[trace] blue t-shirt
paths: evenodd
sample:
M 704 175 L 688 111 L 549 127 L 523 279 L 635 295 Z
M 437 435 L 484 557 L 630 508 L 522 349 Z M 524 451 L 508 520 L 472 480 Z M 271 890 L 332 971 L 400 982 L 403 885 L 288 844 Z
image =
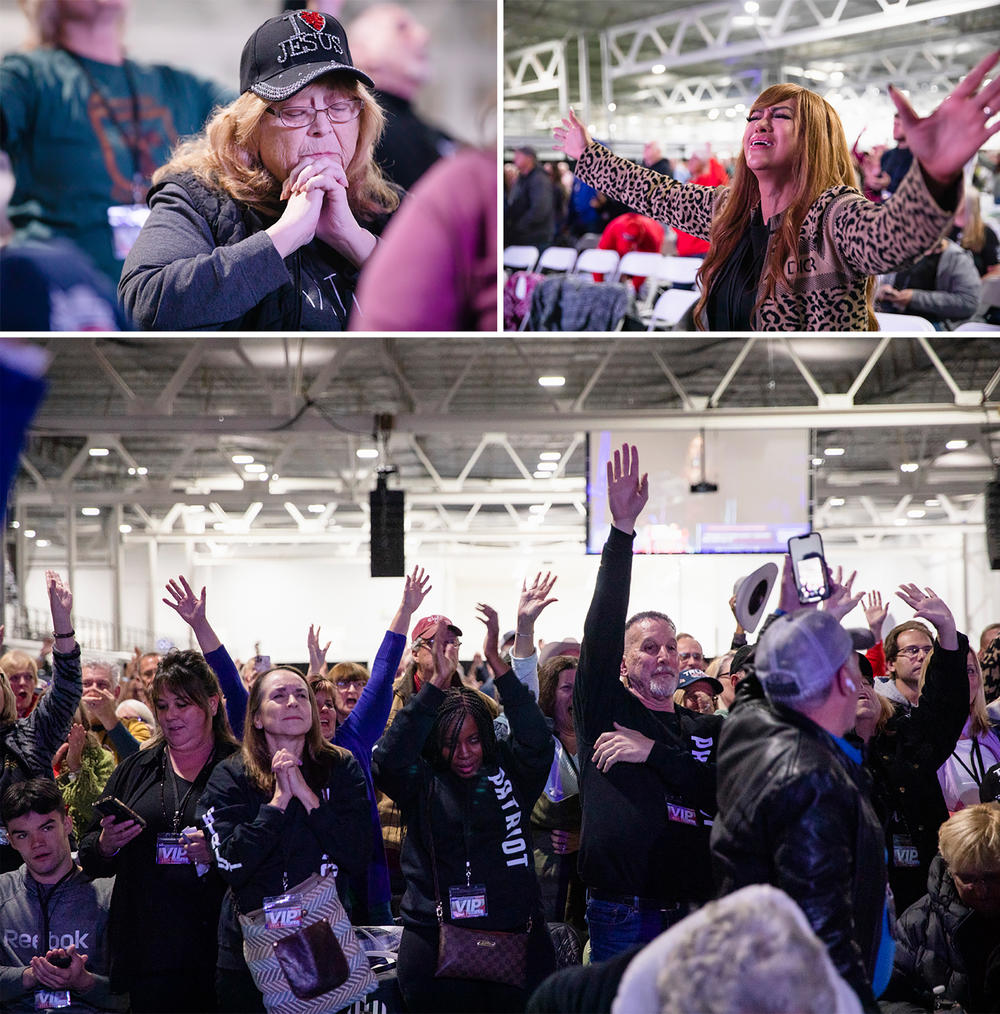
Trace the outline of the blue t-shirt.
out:
M 143 201 L 153 171 L 166 162 L 179 139 L 200 132 L 212 109 L 235 98 L 235 94 L 212 82 L 164 65 L 144 65 L 128 61 L 120 66 L 74 56 L 63 50 L 40 49 L 7 55 L 0 63 L 0 148 L 10 155 L 17 184 L 7 213 L 19 237 L 47 240 L 58 235 L 72 240 L 115 285 L 121 275 L 122 260 L 115 257 L 107 208 Z M 142 182 L 137 191 L 133 181 L 137 173 Z

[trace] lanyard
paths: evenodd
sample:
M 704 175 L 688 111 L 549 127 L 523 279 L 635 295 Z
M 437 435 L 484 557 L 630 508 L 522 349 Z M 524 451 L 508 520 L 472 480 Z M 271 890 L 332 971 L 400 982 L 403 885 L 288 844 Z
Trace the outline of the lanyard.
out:
M 208 759 L 190 785 L 186 793 L 178 803 L 179 793 L 177 784 L 178 780 L 173 767 L 169 762 L 168 749 L 164 749 L 163 761 L 164 769 L 160 782 L 161 807 L 165 821 L 171 825 L 174 833 L 179 833 L 181 817 L 205 770 L 209 768 L 214 757 L 214 747 Z M 172 822 L 168 812 L 165 800 L 165 784 L 168 780 L 167 776 L 168 772 L 174 811 Z
M 953 752 L 952 756 L 956 759 L 961 766 L 972 778 L 977 786 L 981 786 L 986 773 L 985 765 L 981 755 L 981 751 L 979 741 L 977 736 L 972 736 L 972 747 L 970 751 L 970 762 L 972 766 L 967 765 L 958 754 L 957 750 Z M 976 763 L 977 759 L 979 766 L 979 774 L 976 770 Z
M 44 955 L 49 950 L 50 920 L 50 903 L 57 890 L 76 870 L 75 865 L 71 865 L 70 869 L 47 891 L 43 891 L 43 885 L 36 882 L 40 906 L 42 910 L 42 934 L 39 940 L 40 953 Z
M 132 132 L 127 131 L 125 125 L 115 113 L 112 104 L 99 86 L 81 57 L 72 51 L 62 50 L 76 63 L 87 81 L 93 95 L 98 98 L 129 151 L 132 161 L 132 177 L 133 199 L 135 203 L 140 203 L 148 186 L 148 176 L 142 170 L 142 152 L 140 106 L 138 91 L 128 60 L 123 61 L 122 66 L 132 104 Z

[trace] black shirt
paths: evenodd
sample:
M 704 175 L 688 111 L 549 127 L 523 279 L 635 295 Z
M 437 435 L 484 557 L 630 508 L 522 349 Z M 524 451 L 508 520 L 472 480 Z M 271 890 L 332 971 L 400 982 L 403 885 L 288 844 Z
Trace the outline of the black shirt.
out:
M 752 213 L 750 223 L 737 245 L 716 276 L 709 293 L 707 308 L 709 330 L 716 331 L 755 331 L 752 321 L 752 314 L 765 264 L 771 229 L 764 221 L 759 206 Z

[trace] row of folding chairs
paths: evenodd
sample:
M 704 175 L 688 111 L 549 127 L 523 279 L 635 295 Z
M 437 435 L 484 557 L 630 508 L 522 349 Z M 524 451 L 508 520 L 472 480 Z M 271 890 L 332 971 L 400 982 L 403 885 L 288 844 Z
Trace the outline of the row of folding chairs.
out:
M 610 280 L 620 280 L 626 277 L 649 277 L 670 285 L 694 285 L 697 271 L 702 262 L 700 258 L 679 257 L 650 252 L 632 251 L 621 257 L 614 251 L 595 248 L 579 251 L 570 247 L 551 246 L 540 252 L 535 246 L 510 246 L 504 249 L 503 263 L 506 270 L 521 270 L 567 274 L 602 273 Z

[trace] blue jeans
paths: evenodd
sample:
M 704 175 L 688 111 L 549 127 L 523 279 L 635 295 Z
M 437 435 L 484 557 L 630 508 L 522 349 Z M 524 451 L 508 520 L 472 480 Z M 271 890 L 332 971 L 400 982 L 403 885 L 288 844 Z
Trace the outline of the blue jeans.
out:
M 698 906 L 694 903 L 680 903 L 669 909 L 642 909 L 624 904 L 588 898 L 586 916 L 590 934 L 592 962 L 603 961 L 635 946 L 647 943 L 692 912 Z

